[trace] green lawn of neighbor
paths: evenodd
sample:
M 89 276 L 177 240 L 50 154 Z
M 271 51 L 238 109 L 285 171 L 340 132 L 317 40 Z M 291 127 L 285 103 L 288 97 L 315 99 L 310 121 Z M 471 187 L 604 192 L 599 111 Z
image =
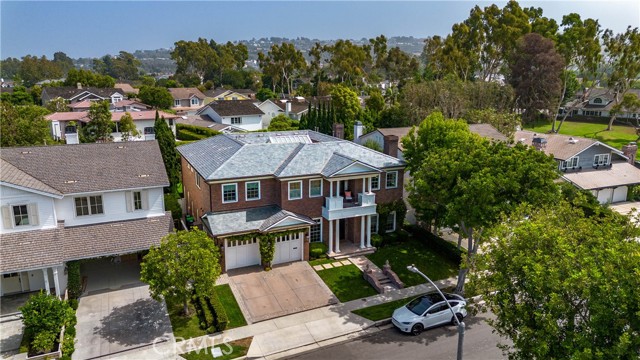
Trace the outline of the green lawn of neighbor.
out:
M 600 123 L 565 121 L 560 129 L 560 134 L 577 136 L 594 139 L 607 144 L 618 149 L 632 141 L 636 141 L 638 137 L 633 127 L 618 124 L 614 124 L 611 131 L 606 131 L 607 124 Z M 551 122 L 538 122 L 532 125 L 526 125 L 525 129 L 543 134 L 551 131 Z M 557 125 L 561 122 L 557 121 Z
M 377 294 L 376 290 L 365 280 L 364 280 L 362 272 L 354 265 L 346 265 L 344 266 L 317 271 L 317 273 L 341 302 L 345 302 L 365 297 L 373 296 Z
M 230 286 L 227 284 L 216 286 L 215 285 L 214 289 L 217 294 L 219 299 L 226 311 L 229 321 L 227 329 L 239 327 L 247 325 L 246 321 L 231 290 Z
M 223 356 L 214 359 L 218 360 L 229 360 L 241 357 L 246 355 L 252 341 L 252 337 L 242 339 L 230 342 L 227 344 L 216 345 L 223 351 Z M 210 360 L 214 358 L 212 355 L 212 347 L 179 355 L 183 358 L 189 360 Z M 228 354 L 225 352 L 229 352 L 229 345 L 233 350 Z

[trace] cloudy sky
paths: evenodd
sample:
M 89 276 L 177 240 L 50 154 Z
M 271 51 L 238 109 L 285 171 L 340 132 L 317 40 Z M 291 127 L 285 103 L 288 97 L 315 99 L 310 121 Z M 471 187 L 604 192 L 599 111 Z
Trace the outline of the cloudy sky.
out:
M 504 1 L 483 2 L 473 1 L 277 1 L 198 1 L 194 2 L 160 1 L 14 1 L 0 0 L 0 58 L 21 57 L 28 54 L 52 56 L 55 51 L 62 51 L 73 57 L 96 57 L 108 54 L 116 54 L 121 50 L 132 52 L 139 49 L 171 48 L 177 40 L 194 40 L 201 36 L 219 42 L 274 36 L 294 38 L 303 37 L 322 39 L 348 38 L 352 39 L 369 38 L 379 35 L 425 37 L 435 35 L 446 35 L 454 23 L 464 20 L 476 3 L 482 7 L 495 3 L 503 7 Z M 543 7 L 544 15 L 561 21 L 562 15 L 577 11 L 582 17 L 598 18 L 602 26 L 621 33 L 627 26 L 640 27 L 640 1 L 520 1 L 522 7 Z

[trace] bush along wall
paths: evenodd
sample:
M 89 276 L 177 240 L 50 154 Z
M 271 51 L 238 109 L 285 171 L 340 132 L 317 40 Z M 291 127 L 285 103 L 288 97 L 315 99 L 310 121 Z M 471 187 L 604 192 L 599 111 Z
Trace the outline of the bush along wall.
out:
M 395 211 L 396 215 L 396 227 L 395 231 L 401 230 L 403 226 L 407 211 L 407 207 L 403 199 L 399 199 L 392 202 L 380 204 L 377 205 L 377 213 L 379 214 L 378 221 L 378 233 L 384 236 L 385 232 L 385 227 L 386 221 L 388 217 L 391 212 Z
M 67 284 L 69 298 L 74 300 L 78 298 L 81 294 L 82 286 L 81 282 L 80 265 L 80 261 L 71 261 L 66 264 L 67 268 L 68 283 Z
M 184 124 L 176 124 L 176 138 L 179 140 L 199 140 L 210 137 L 220 134 L 220 132 L 215 130 L 196 126 Z

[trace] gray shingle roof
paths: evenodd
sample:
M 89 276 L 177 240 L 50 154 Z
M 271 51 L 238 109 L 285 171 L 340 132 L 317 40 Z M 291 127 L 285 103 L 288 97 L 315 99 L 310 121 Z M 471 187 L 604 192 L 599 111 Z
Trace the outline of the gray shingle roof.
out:
M 27 188 L 47 193 L 61 197 L 62 193 L 12 165 L 0 158 L 0 181 L 8 184 L 12 184 L 20 187 Z
M 264 115 L 264 112 L 255 105 L 253 100 L 221 100 L 219 101 L 214 101 L 208 104 L 207 106 L 211 107 L 216 113 L 223 117 L 231 116 L 254 115 Z
M 3 161 L 11 164 L 14 168 L 2 169 L 2 179 L 12 177 L 19 177 L 17 170 L 34 178 L 63 194 L 68 194 L 151 187 L 164 187 L 169 185 L 168 179 L 157 141 L 138 141 L 131 142 L 47 146 L 3 148 L 0 157 Z
M 328 177 L 354 163 L 356 161 L 340 154 L 335 154 L 335 152 L 327 162 L 324 168 L 322 169 L 321 174 Z
M 174 100 L 189 99 L 195 97 L 200 99 L 204 99 L 205 95 L 197 88 L 168 88 L 168 90 L 172 96 Z
M 393 167 L 402 167 L 406 163 L 395 158 L 354 143 L 307 130 L 291 132 L 252 133 L 238 135 L 222 135 L 178 147 L 178 150 L 195 169 L 207 180 L 227 179 L 271 175 L 278 177 L 289 177 L 311 175 L 328 174 L 330 169 L 337 168 L 336 171 L 357 161 L 379 169 Z M 310 144 L 306 143 L 268 143 L 270 138 L 280 136 L 289 136 L 293 134 L 307 134 L 314 142 Z M 348 153 L 348 160 L 339 160 L 334 154 L 339 154 L 345 158 Z
M 207 228 L 211 235 L 216 236 L 244 233 L 259 231 L 267 231 L 271 227 L 287 217 L 292 217 L 298 220 L 304 225 L 312 224 L 315 222 L 306 216 L 283 210 L 276 205 L 232 211 L 214 213 L 210 211 L 202 217 L 203 223 Z
M 0 265 L 0 272 L 5 273 L 59 265 L 66 261 L 112 255 L 132 253 L 148 249 L 153 245 L 160 245 L 161 238 L 173 230 L 173 221 L 169 212 L 162 216 L 132 220 L 73 227 L 67 227 L 59 226 L 53 229 L 39 230 L 3 234 L 0 244 L 0 251 L 2 258 Z

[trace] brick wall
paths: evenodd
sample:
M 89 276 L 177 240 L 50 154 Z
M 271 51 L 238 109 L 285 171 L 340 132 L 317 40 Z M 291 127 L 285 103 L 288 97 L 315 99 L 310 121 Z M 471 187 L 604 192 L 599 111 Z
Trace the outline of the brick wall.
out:
M 210 211 L 209 200 L 210 193 L 209 186 L 205 181 L 188 163 L 184 158 L 181 158 L 182 174 L 182 179 L 185 201 L 185 210 L 186 214 L 191 214 L 195 219 L 195 224 L 201 224 L 200 217 L 208 211 Z M 200 177 L 200 187 L 196 186 L 196 176 Z
M 256 200 L 246 201 L 246 182 L 253 182 L 259 180 L 239 181 L 230 181 L 228 182 L 237 184 L 237 189 L 238 201 L 230 203 L 222 203 L 222 185 L 227 183 L 218 183 L 210 185 L 211 187 L 211 196 L 210 209 L 215 212 L 224 211 L 228 211 L 272 205 L 278 205 L 279 203 L 280 192 L 279 183 L 276 179 L 260 179 L 260 199 Z

